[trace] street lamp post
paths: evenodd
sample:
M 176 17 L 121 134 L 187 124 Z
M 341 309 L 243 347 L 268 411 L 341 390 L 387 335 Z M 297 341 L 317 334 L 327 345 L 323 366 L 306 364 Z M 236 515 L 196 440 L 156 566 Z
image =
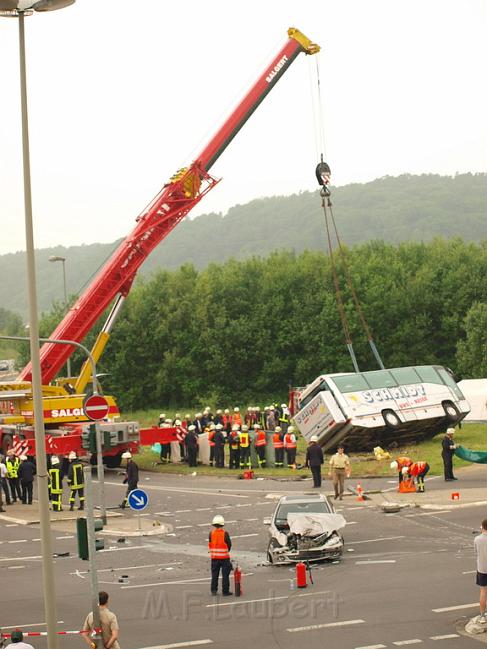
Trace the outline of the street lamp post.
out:
M 22 139 L 26 246 L 30 345 L 32 372 L 32 390 L 34 405 L 34 412 L 38 490 L 43 578 L 44 603 L 49 649 L 58 649 L 58 644 L 55 587 L 52 553 L 51 534 L 48 492 L 48 481 L 43 413 L 39 343 L 38 313 L 36 283 L 35 254 L 33 232 L 32 205 L 27 99 L 25 48 L 24 15 L 30 15 L 33 11 L 47 11 L 59 9 L 74 3 L 75 0 L 40 0 L 26 7 L 23 2 L 15 3 L 10 0 L 0 0 L 0 16 L 17 17 L 19 22 L 20 81 L 21 97 Z
M 66 272 L 65 268 L 66 258 L 61 256 L 50 256 L 49 259 L 50 262 L 62 262 L 63 274 L 64 299 L 64 301 L 66 310 L 68 306 L 67 289 L 66 276 Z M 71 360 L 68 356 L 67 363 L 67 377 L 71 378 L 72 374 L 71 373 Z

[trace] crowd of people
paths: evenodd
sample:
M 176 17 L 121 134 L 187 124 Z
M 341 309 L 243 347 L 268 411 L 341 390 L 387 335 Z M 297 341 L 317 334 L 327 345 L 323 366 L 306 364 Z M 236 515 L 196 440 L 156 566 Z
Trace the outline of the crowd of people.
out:
M 206 434 L 210 450 L 209 465 L 220 468 L 244 469 L 252 467 L 250 448 L 254 447 L 259 469 L 267 466 L 266 449 L 268 444 L 272 444 L 275 458 L 274 465 L 279 468 L 284 466 L 285 457 L 288 466 L 295 466 L 297 446 L 296 429 L 290 425 L 291 414 L 286 404 L 274 404 L 264 408 L 249 406 L 243 415 L 238 407 L 217 410 L 213 413 L 210 406 L 192 416 L 188 413 L 183 417 L 177 412 L 173 420 L 161 412 L 159 420 L 159 427 L 177 427 L 181 430 L 180 458 L 193 467 L 197 466 L 201 436 Z M 171 463 L 171 444 L 161 444 L 160 459 L 162 463 Z

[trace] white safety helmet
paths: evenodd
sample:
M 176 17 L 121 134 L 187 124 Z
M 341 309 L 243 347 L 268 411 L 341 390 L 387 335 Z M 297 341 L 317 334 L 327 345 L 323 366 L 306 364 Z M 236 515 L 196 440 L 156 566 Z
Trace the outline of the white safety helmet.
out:
M 175 415 L 175 419 L 181 419 L 181 417 L 180 413 L 176 413 Z
M 191 419 L 191 415 L 188 413 L 186 414 L 185 415 L 185 419 Z
M 274 406 L 270 406 L 269 410 L 270 409 L 272 411 L 276 410 L 275 409 L 275 407 Z
M 23 455 L 21 455 L 20 458 L 21 461 L 25 461 L 27 460 L 27 456 Z
M 403 467 L 401 470 L 402 475 L 407 475 L 408 473 L 408 467 Z
M 216 427 L 214 423 L 212 423 L 209 425 L 209 429 L 211 430 L 214 430 Z
M 191 424 L 188 428 L 189 431 L 194 431 L 196 429 L 195 425 Z
M 453 428 L 448 428 L 446 432 L 448 434 L 453 434 L 455 433 L 455 429 Z
M 227 408 L 224 410 L 225 414 L 229 414 L 229 412 L 230 412 L 228 408 Z
M 77 456 L 75 452 L 73 451 L 71 451 L 68 456 L 69 461 L 70 460 L 73 460 L 77 458 Z
M 250 405 L 247 409 L 248 412 L 252 412 L 253 410 L 253 409 Z
M 223 425 L 219 423 L 219 425 L 218 423 L 215 427 L 215 429 L 220 430 L 223 428 Z
M 296 429 L 295 428 L 295 427 L 291 425 L 291 426 L 288 427 L 287 432 L 290 433 L 294 433 Z
M 132 457 L 132 455 L 130 451 L 125 451 L 122 455 L 122 459 L 131 459 Z
M 225 524 L 224 517 L 221 515 L 215 515 L 212 521 L 212 525 L 215 525 L 222 526 Z
M 276 433 L 282 432 L 282 428 L 280 426 L 276 426 L 275 428 L 275 432 L 278 432 Z
M 172 420 L 170 418 L 166 418 L 165 421 L 165 423 L 172 424 Z
M 248 431 L 248 426 L 244 424 L 243 426 L 242 424 L 242 431 Z
M 222 414 L 222 410 L 221 409 L 217 409 L 216 412 L 216 414 Z
M 58 465 L 59 463 L 59 458 L 56 456 L 52 456 L 51 459 L 51 465 Z
M 234 431 L 238 431 L 239 430 L 239 426 L 236 424 L 235 423 L 232 427 L 233 432 Z
M 159 417 L 161 420 L 165 420 L 166 419 L 166 415 L 165 413 L 161 413 L 159 416 Z
M 392 461 L 390 464 L 390 468 L 393 470 L 397 470 L 398 468 L 398 462 L 396 461 Z
M 199 412 L 195 414 L 195 418 L 200 418 L 202 417 L 202 413 L 200 412 Z
M 257 423 L 256 422 L 253 426 L 253 429 L 260 429 L 260 425 Z
M 310 438 L 310 442 L 318 442 L 318 436 L 314 435 L 313 434 Z
M 234 407 L 234 412 L 239 412 L 239 407 Z
M 287 405 L 283 403 L 281 404 L 281 408 L 287 408 Z
M 181 420 L 179 419 L 175 419 L 174 425 L 177 426 L 181 426 Z
M 210 406 L 206 406 L 208 407 L 205 407 L 204 412 L 207 413 L 205 412 L 210 412 L 211 410 Z
M 261 407 L 257 406 L 255 408 L 254 406 L 254 411 L 256 412 L 260 412 L 260 408 Z

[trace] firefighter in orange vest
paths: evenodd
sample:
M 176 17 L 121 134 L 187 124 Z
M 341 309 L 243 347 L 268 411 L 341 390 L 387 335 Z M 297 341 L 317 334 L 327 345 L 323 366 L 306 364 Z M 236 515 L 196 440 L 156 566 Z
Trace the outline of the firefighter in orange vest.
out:
M 430 468 L 429 464 L 424 461 L 419 461 L 413 463 L 407 467 L 403 467 L 403 475 L 416 478 L 417 486 L 417 492 L 422 493 L 425 491 L 424 484 L 424 479 Z
M 215 427 L 213 424 L 208 427 L 208 440 L 210 452 L 209 457 L 209 465 L 212 466 L 214 465 L 215 455 L 215 443 L 214 439 L 215 431 Z
M 242 417 L 240 413 L 240 411 L 238 407 L 234 407 L 234 413 L 232 416 L 232 424 L 236 424 L 241 427 L 243 422 L 242 421 Z
M 390 464 L 390 468 L 398 471 L 398 478 L 399 484 L 402 482 L 404 474 L 403 475 L 402 469 L 410 466 L 413 462 L 409 457 L 405 456 L 399 456 Z
M 250 445 L 250 438 L 248 428 L 245 424 L 242 427 L 241 432 L 239 432 L 239 442 L 240 454 L 239 461 L 241 470 L 247 466 L 251 470 Z
M 287 432 L 284 437 L 284 447 L 286 450 L 287 459 L 287 463 L 289 467 L 294 466 L 295 464 L 297 445 L 297 441 L 295 435 L 294 436 L 295 429 L 293 426 L 289 426 Z
M 254 445 L 258 458 L 259 468 L 265 468 L 266 464 L 266 433 L 260 429 L 260 425 L 256 423 L 253 427 L 254 429 Z
M 229 457 L 229 469 L 238 469 L 239 467 L 240 456 L 239 443 L 239 429 L 238 425 L 234 425 L 231 431 L 228 435 L 228 441 L 230 450 Z
M 225 522 L 223 516 L 217 514 L 212 521 L 213 529 L 210 533 L 208 547 L 211 559 L 211 594 L 216 596 L 218 591 L 219 574 L 221 569 L 222 575 L 222 592 L 223 596 L 230 596 L 234 594 L 230 590 L 230 581 L 229 577 L 232 569 L 232 565 L 230 559 L 230 552 L 232 545 L 230 535 L 223 529 Z
M 273 436 L 273 443 L 275 458 L 274 466 L 277 468 L 282 468 L 284 461 L 284 444 L 282 430 L 280 426 L 276 426 Z

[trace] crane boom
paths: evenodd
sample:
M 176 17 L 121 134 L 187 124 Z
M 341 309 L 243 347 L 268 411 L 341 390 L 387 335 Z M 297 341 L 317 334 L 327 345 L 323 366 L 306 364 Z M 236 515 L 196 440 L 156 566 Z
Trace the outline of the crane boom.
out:
M 262 101 L 300 53 L 315 54 L 321 49 L 296 29 L 289 28 L 287 42 L 267 67 L 230 116 L 190 166 L 177 172 L 164 186 L 160 192 L 137 218 L 137 225 L 121 244 L 63 319 L 50 338 L 81 342 L 117 295 L 127 296 L 137 271 L 150 253 L 219 181 L 208 173 L 212 166 Z M 40 351 L 42 382 L 46 385 L 55 377 L 73 351 L 72 347 L 45 342 Z M 31 367 L 30 362 L 20 373 L 19 380 L 31 381 Z

